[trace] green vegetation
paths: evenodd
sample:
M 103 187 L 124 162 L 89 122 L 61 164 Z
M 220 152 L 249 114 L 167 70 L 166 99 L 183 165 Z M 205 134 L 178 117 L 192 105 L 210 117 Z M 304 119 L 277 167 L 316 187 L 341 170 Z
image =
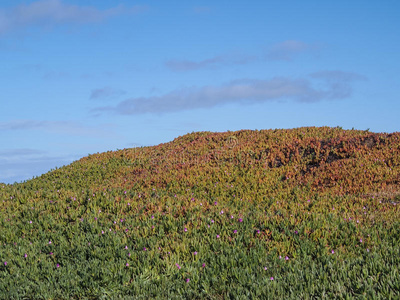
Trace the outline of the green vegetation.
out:
M 398 299 L 400 295 L 400 133 L 387 134 L 327 127 L 317 128 L 309 127 L 289 130 L 242 131 L 218 133 L 204 132 L 187 134 L 169 143 L 91 155 L 69 165 L 23 183 L 10 185 L 0 184 L 0 299 L 109 299 L 121 297 L 127 299 L 353 299 Z

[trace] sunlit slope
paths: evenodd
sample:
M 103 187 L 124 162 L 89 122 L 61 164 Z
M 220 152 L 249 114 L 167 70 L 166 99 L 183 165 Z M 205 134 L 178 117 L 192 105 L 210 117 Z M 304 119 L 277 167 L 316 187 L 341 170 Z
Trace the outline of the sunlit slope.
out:
M 201 189 L 216 196 L 235 194 L 239 197 L 250 196 L 254 199 L 268 195 L 284 194 L 295 188 L 322 194 L 328 193 L 336 195 L 378 193 L 397 190 L 400 180 L 400 133 L 385 134 L 325 127 L 319 128 L 307 127 L 289 130 L 265 130 L 257 131 L 245 130 L 219 133 L 205 132 L 187 134 L 172 141 L 158 146 L 127 149 L 91 155 L 64 167 L 22 184 L 20 187 L 33 187 L 51 189 L 88 188 L 97 191 L 106 188 L 116 188 L 134 190 L 145 196 L 151 196 L 153 187 L 186 194 L 188 189 Z M 223 184 L 235 185 L 230 189 L 225 191 Z M 214 188 L 217 181 L 220 188 Z
M 0 260 L 8 265 L 0 265 L 0 289 L 17 298 L 40 294 L 48 298 L 58 298 L 145 295 L 150 298 L 182 297 L 187 298 L 267 298 L 274 294 L 280 299 L 353 297 L 386 298 L 399 296 L 400 230 L 400 133 L 380 133 L 324 127 L 307 127 L 288 130 L 246 130 L 219 133 L 201 132 L 184 135 L 170 142 L 151 147 L 134 148 L 90 155 L 71 164 L 20 184 L 0 185 Z

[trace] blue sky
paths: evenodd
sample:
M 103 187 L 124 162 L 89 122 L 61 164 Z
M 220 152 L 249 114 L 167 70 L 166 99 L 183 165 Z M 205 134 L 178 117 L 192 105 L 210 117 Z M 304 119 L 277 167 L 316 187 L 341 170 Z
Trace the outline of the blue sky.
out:
M 163 143 L 190 132 L 253 129 L 293 128 L 303 126 L 336 126 L 381 132 L 400 132 L 400 104 L 398 90 L 400 83 L 400 1 L 288 1 L 163 1 L 49 0 L 31 1 L 1 0 L 0 8 L 0 182 L 9 183 L 24 181 L 92 153 Z

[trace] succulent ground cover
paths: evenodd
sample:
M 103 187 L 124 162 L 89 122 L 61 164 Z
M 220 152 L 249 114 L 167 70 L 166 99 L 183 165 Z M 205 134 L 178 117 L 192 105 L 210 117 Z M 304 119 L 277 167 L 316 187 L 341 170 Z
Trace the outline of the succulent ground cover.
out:
M 380 133 L 324 127 L 305 127 L 288 130 L 245 130 L 219 133 L 205 132 L 191 133 L 159 146 L 126 149 L 92 155 L 28 181 L 12 185 L 0 184 L 0 299 L 107 299 L 119 297 L 137 299 L 333 299 L 398 299 L 400 295 L 400 133 Z

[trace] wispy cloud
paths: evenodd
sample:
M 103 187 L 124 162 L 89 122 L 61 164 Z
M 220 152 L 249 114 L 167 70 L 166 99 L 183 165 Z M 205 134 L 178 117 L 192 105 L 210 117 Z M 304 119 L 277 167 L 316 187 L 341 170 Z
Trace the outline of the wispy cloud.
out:
M 91 99 L 100 99 L 118 97 L 123 95 L 127 93 L 125 91 L 109 87 L 105 87 L 103 88 L 95 89 L 91 91 L 90 98 Z
M 167 68 L 173 71 L 180 72 L 197 70 L 202 69 L 219 67 L 223 65 L 231 65 L 246 64 L 259 59 L 255 56 L 239 54 L 231 55 L 233 54 L 224 54 L 226 55 L 221 55 L 199 61 L 185 60 L 170 60 L 165 63 Z
M 216 56 L 211 58 L 196 62 L 197 61 L 183 60 L 171 60 L 166 62 L 166 66 L 170 69 L 174 71 L 188 71 L 201 69 L 211 67 L 217 66 L 221 64 L 226 63 L 227 59 L 221 56 Z
M 326 71 L 315 73 L 305 78 L 296 79 L 284 77 L 278 77 L 267 80 L 245 79 L 235 80 L 223 85 L 216 86 L 193 87 L 176 90 L 160 96 L 142 97 L 126 99 L 115 106 L 107 106 L 94 109 L 93 112 L 112 112 L 123 115 L 129 115 L 149 113 L 163 113 L 172 112 L 202 108 L 209 108 L 230 103 L 261 103 L 269 101 L 274 101 L 282 99 L 290 99 L 301 102 L 314 102 L 329 99 L 342 99 L 351 96 L 352 90 L 352 82 L 364 78 L 360 75 L 339 71 Z M 322 88 L 316 88 L 315 85 L 321 85 L 322 82 Z
M 335 71 L 321 71 L 314 73 L 310 74 L 310 78 L 311 77 L 318 80 L 322 80 L 327 86 L 326 99 L 340 99 L 348 97 L 352 94 L 353 89 L 352 86 L 352 82 L 357 81 L 363 81 L 367 80 L 367 77 L 356 73 L 351 72 Z
M 0 159 L 2 159 L 7 158 L 7 159 L 18 156 L 18 157 L 23 156 L 27 156 L 43 154 L 46 152 L 40 150 L 34 149 L 25 148 L 21 148 L 19 149 L 12 149 L 0 150 Z
M 101 10 L 95 7 L 87 6 L 74 5 L 66 3 L 60 0 L 40 0 L 28 4 L 24 4 L 5 10 L 0 10 L 0 34 L 15 30 L 32 26 L 51 27 L 61 24 L 69 24 L 67 23 L 78 24 L 99 22 L 112 17 L 125 14 L 139 13 L 147 8 L 144 6 L 137 6 L 127 7 L 123 5 L 119 5 L 108 9 Z
M 208 6 L 197 6 L 193 8 L 193 11 L 197 14 L 209 14 L 212 10 L 212 8 Z
M 44 151 L 35 149 L 9 149 L 0 151 L 0 182 L 5 183 L 12 183 L 30 179 L 34 176 L 38 176 L 56 167 L 60 167 L 80 158 L 78 155 L 72 156 L 55 156 L 50 155 Z
M 273 61 L 277 60 L 286 61 L 292 61 L 298 55 L 302 53 L 314 53 L 321 48 L 316 44 L 311 44 L 300 41 L 292 40 L 288 40 L 271 46 L 267 48 L 266 53 L 257 55 L 246 55 L 242 54 L 238 55 L 226 54 L 217 55 L 213 57 L 198 61 L 173 59 L 166 62 L 165 65 L 168 69 L 178 72 L 191 71 L 202 69 L 220 67 L 224 65 L 233 65 L 246 64 L 258 61 Z
M 97 126 L 91 126 L 85 125 L 79 122 L 71 121 L 50 121 L 28 120 L 13 120 L 6 122 L 0 122 L 0 131 L 19 130 L 42 130 L 47 132 L 75 136 L 103 137 L 114 136 L 116 134 L 112 131 L 113 125 L 111 124 L 105 124 Z
M 300 41 L 294 40 L 288 40 L 283 42 L 276 44 L 270 47 L 267 51 L 266 59 L 271 60 L 278 60 L 289 61 L 293 60 L 295 56 L 301 53 L 317 51 L 320 47 L 316 44 L 311 44 Z

